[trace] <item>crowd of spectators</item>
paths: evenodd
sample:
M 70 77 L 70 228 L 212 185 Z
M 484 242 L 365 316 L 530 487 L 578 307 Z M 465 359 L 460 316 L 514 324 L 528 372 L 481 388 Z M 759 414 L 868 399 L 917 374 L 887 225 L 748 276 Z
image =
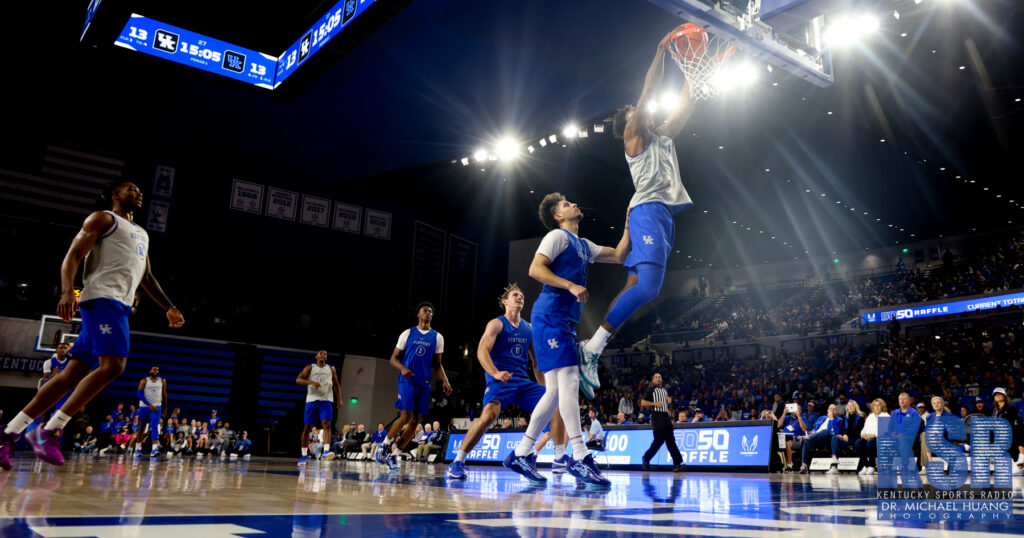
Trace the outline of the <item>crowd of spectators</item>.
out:
M 139 412 L 135 405 L 119 403 L 98 425 L 91 424 L 89 413 L 78 413 L 65 431 L 65 445 L 77 452 L 100 455 L 109 453 L 142 455 L 143 444 L 170 455 L 204 457 L 239 458 L 250 459 L 252 443 L 246 430 L 238 431 L 232 429 L 230 423 L 217 415 L 217 410 L 212 410 L 209 418 L 187 418 L 182 415 L 180 408 L 176 408 L 165 418 L 161 418 L 158 425 L 158 440 L 152 443 L 148 423 L 140 423 Z

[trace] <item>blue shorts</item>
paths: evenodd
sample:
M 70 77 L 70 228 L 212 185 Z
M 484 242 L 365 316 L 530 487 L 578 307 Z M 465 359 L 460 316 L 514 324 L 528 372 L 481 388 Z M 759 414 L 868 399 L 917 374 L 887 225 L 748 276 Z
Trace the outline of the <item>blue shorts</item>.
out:
M 159 431 L 159 422 L 161 418 L 161 406 L 157 406 L 157 411 L 153 412 L 147 407 L 141 407 L 139 410 L 139 419 L 140 425 L 147 424 L 149 425 L 151 437 L 152 440 L 158 440 Z
M 430 397 L 430 385 L 400 380 L 398 384 L 398 399 L 394 405 L 395 408 L 404 411 L 411 411 L 415 414 L 420 415 L 424 415 L 429 411 Z
M 635 206 L 630 212 L 629 219 L 631 250 L 623 266 L 630 268 L 642 263 L 650 263 L 665 267 L 674 244 L 675 226 L 672 213 L 666 205 L 660 202 L 648 202 Z
M 531 318 L 535 353 L 538 369 L 543 373 L 562 367 L 579 365 L 576 348 L 577 336 L 574 322 L 565 318 L 542 314 L 533 314 Z
M 531 380 L 518 377 L 514 377 L 507 382 L 493 381 L 488 380 L 483 399 L 483 406 L 486 407 L 490 402 L 495 401 L 499 402 L 504 410 L 511 405 L 515 405 L 528 413 L 532 413 L 545 391 L 545 387 Z
M 305 403 L 304 421 L 304 425 L 311 426 L 320 426 L 323 421 L 333 421 L 333 410 L 334 406 L 332 402 L 324 400 L 318 400 Z
M 72 347 L 67 354 L 71 358 L 79 361 L 91 369 L 95 369 L 99 364 L 99 356 L 127 357 L 129 350 L 129 333 L 128 318 L 130 311 L 130 306 L 111 299 L 102 298 L 87 301 L 79 304 L 79 309 L 82 321 L 80 333 Z

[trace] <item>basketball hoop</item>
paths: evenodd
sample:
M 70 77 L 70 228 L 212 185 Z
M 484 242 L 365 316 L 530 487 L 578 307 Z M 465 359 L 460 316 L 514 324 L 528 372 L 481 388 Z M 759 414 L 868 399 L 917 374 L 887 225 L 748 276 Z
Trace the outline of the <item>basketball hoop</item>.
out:
M 736 46 L 691 23 L 686 23 L 670 43 L 670 54 L 689 82 L 691 99 L 702 100 L 714 97 L 720 92 L 714 77 L 722 70 L 726 60 L 736 52 Z

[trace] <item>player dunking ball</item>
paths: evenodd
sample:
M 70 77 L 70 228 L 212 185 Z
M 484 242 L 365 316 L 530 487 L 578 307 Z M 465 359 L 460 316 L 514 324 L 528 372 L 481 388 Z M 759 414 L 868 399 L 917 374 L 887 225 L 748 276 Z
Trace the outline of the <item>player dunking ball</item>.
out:
M 588 295 L 586 284 L 589 265 L 594 262 L 622 263 L 630 246 L 628 217 L 623 235 L 616 248 L 602 247 L 578 236 L 580 223 L 584 215 L 576 204 L 568 201 L 559 193 L 551 193 L 544 197 L 539 208 L 539 218 L 549 232 L 542 240 L 529 269 L 529 275 L 543 284 L 542 292 L 533 305 L 531 319 L 538 367 L 545 375 L 545 393 L 534 409 L 527 430 L 514 453 L 509 454 L 503 465 L 533 482 L 544 483 L 547 479 L 538 473 L 530 455 L 544 427 L 556 410 L 560 412 L 573 449 L 568 461 L 567 471 L 580 481 L 589 484 L 606 486 L 611 483 L 602 476 L 583 441 L 579 409 L 579 372 L 576 348 L 576 327 Z
M 165 380 L 159 377 L 160 368 L 154 365 L 150 369 L 148 378 L 141 379 L 137 393 L 139 400 L 139 424 L 145 424 L 143 431 L 149 430 L 151 441 L 151 457 L 159 456 L 159 426 L 161 418 L 166 417 L 167 401 L 167 386 Z M 135 451 L 135 456 L 142 456 L 142 444 L 141 439 L 136 442 Z
M 528 412 L 532 413 L 545 392 L 544 383 L 545 377 L 536 367 L 531 325 L 520 317 L 525 301 L 524 295 L 516 284 L 510 284 L 499 299 L 505 315 L 489 321 L 478 346 L 478 360 L 485 371 L 486 388 L 484 392 L 483 409 L 480 417 L 468 431 L 455 459 L 448 467 L 447 476 L 453 479 L 466 479 L 465 460 L 482 436 L 499 416 L 503 408 L 513 404 Z M 565 454 L 564 427 L 561 417 L 555 414 L 551 421 L 552 436 L 561 448 L 552 466 L 565 468 L 567 461 Z M 537 382 L 530 380 L 527 373 L 528 367 L 534 369 Z M 530 463 L 535 467 L 536 454 L 529 454 Z
M 678 27 L 662 39 L 646 76 L 641 96 L 636 106 L 628 106 L 618 110 L 613 119 L 613 134 L 624 141 L 625 156 L 636 191 L 629 203 L 632 249 L 624 265 L 630 270 L 625 287 L 614 300 L 603 322 L 590 339 L 582 343 L 580 350 L 581 381 L 594 389 L 600 388 L 598 376 L 599 359 L 609 339 L 638 309 L 658 296 L 663 282 L 668 257 L 673 246 L 675 234 L 674 217 L 694 205 L 681 181 L 678 160 L 673 140 L 682 130 L 693 110 L 688 81 L 684 82 L 679 102 L 664 124 L 656 126 L 648 106 L 659 89 L 664 69 L 664 56 L 672 39 L 679 35 Z M 584 394 L 593 394 L 584 387 Z
M 392 425 L 387 436 L 375 453 L 375 461 L 383 465 L 387 465 L 392 472 L 398 472 L 400 468 L 397 455 L 415 434 L 416 425 L 429 408 L 430 398 L 431 368 L 435 371 L 442 381 L 445 394 L 450 395 L 452 391 L 442 364 L 444 341 L 442 335 L 431 327 L 434 310 L 432 303 L 424 302 L 417 306 L 418 324 L 401 334 L 390 359 L 390 364 L 400 372 L 398 380 L 398 400 L 394 405 L 400 412 L 400 416 Z M 400 439 L 394 438 L 402 431 Z
M 340 386 L 335 367 L 327 365 L 328 353 L 324 350 L 319 350 L 316 356 L 316 363 L 306 366 L 300 373 L 296 379 L 296 384 L 307 385 L 307 392 L 304 419 L 304 427 L 301 439 L 301 455 L 296 465 L 302 466 L 306 465 L 308 457 L 308 445 L 311 431 L 314 426 L 322 426 L 324 443 L 326 448 L 325 452 L 321 455 L 321 459 L 329 461 L 334 459 L 335 455 L 331 451 L 331 434 L 334 408 L 340 409 L 341 405 Z
M 0 433 L 0 467 L 11 469 L 10 457 L 13 444 L 28 425 L 69 391 L 74 392 L 43 428 L 36 428 L 25 438 L 39 459 L 56 466 L 65 462 L 57 441 L 63 428 L 74 414 L 124 371 L 129 347 L 128 316 L 139 285 L 164 310 L 170 327 L 181 327 L 184 323 L 184 317 L 171 303 L 153 275 L 148 255 L 149 239 L 145 230 L 133 222 L 133 213 L 141 207 L 143 199 L 138 187 L 129 181 L 110 182 L 104 187 L 100 201 L 107 210 L 95 212 L 89 215 L 70 246 L 61 268 L 62 295 L 56 312 L 64 321 L 71 322 L 76 310 L 74 282 L 78 268 L 84 259 L 84 287 L 77 307 L 81 312 L 81 331 L 69 356 L 71 360 L 67 367 L 44 385 L 28 405 L 11 420 Z

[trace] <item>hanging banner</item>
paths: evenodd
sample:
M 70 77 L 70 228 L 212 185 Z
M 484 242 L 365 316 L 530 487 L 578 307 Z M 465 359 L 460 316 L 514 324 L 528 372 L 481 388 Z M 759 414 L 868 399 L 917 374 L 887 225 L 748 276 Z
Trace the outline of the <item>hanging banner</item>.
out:
M 167 222 L 170 203 L 166 201 L 153 199 L 149 201 L 149 208 L 147 216 L 146 229 L 153 232 L 167 233 Z
M 262 209 L 263 191 L 265 186 L 236 179 L 235 179 L 233 181 L 230 209 L 259 214 Z
M 366 219 L 363 233 L 367 236 L 386 240 L 390 240 L 391 222 L 392 213 L 370 209 L 366 209 Z
M 264 215 L 286 220 L 294 221 L 296 216 L 296 209 L 298 198 L 297 193 L 273 187 L 268 187 L 268 196 L 266 209 Z
M 335 201 L 335 205 L 333 225 L 334 229 L 356 234 L 360 234 L 360 224 L 362 207 L 343 203 Z
M 157 165 L 155 171 L 152 189 L 150 194 L 167 198 L 172 198 L 174 181 L 177 170 L 173 167 L 162 165 Z
M 327 199 L 305 195 L 303 195 L 302 213 L 300 219 L 302 223 L 328 228 L 330 215 L 331 201 Z

